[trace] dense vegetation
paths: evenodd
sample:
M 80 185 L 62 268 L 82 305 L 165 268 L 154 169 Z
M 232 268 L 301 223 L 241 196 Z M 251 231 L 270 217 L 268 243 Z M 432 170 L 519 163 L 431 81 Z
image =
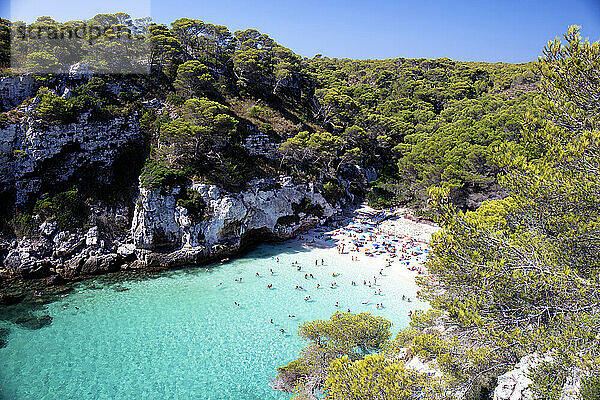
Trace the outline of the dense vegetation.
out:
M 443 184 L 450 188 L 453 201 L 460 207 L 477 207 L 481 201 L 468 200 L 473 193 L 496 193 L 496 167 L 492 158 L 493 148 L 506 140 L 520 140 L 519 116 L 532 105 L 538 76 L 532 64 L 491 64 L 419 59 L 365 60 L 332 59 L 318 55 L 311 59 L 301 58 L 266 35 L 251 29 L 231 33 L 228 28 L 182 17 L 168 26 L 155 24 L 146 19 L 133 20 L 125 13 L 101 14 L 87 21 L 58 22 L 44 16 L 28 27 L 30 35 L 13 43 L 13 65 L 9 69 L 8 58 L 0 59 L 5 73 L 54 70 L 67 71 L 75 59 L 111 71 L 121 61 L 121 68 L 145 65 L 150 74 L 99 76 L 74 89 L 67 98 L 54 93 L 52 79 L 39 91 L 36 117 L 48 124 L 70 123 L 88 109 L 96 119 L 140 111 L 142 128 L 151 135 L 152 149 L 140 181 L 148 187 L 187 180 L 217 183 L 231 190 L 242 190 L 252 178 L 284 173 L 317 182 L 331 201 L 343 200 L 347 193 L 367 197 L 375 205 L 408 204 L 423 207 L 429 186 Z M 281 147 L 270 159 L 250 156 L 243 145 L 245 137 L 261 132 Z M 53 34 L 70 32 L 85 26 L 106 26 L 105 35 L 93 38 L 91 30 L 83 41 L 57 40 L 58 46 L 47 45 Z M 7 49 L 7 32 L 19 32 L 20 23 L 3 20 L 0 25 L 0 47 Z M 106 90 L 107 84 L 126 81 L 133 89 L 115 95 Z M 159 109 L 142 107 L 142 102 L 155 97 L 164 102 Z M 373 176 L 369 171 L 377 172 L 378 179 L 368 185 L 364 175 Z M 1 120 L 10 120 L 6 112 Z
M 323 389 L 329 399 L 487 399 L 498 375 L 508 370 L 525 355 L 536 353 L 547 357 L 531 374 L 534 399 L 558 399 L 567 380 L 580 370 L 583 377 L 581 400 L 597 399 L 600 379 L 600 278 L 598 256 L 600 248 L 600 144 L 598 96 L 600 85 L 600 44 L 581 40 L 577 28 L 573 26 L 565 36 L 566 43 L 556 40 L 548 44 L 538 65 L 541 81 L 541 94 L 533 109 L 523 113 L 522 141 L 503 141 L 491 155 L 503 172 L 499 182 L 509 192 L 506 198 L 487 202 L 475 211 L 460 211 L 449 201 L 450 187 L 444 186 L 430 188 L 433 208 L 443 229 L 432 241 L 434 256 L 428 265 L 431 276 L 420 280 L 434 309 L 414 316 L 410 327 L 401 331 L 394 340 L 384 340 L 391 335 L 385 321 L 370 321 L 368 316 L 345 315 L 345 320 L 358 318 L 367 321 L 350 330 L 336 314 L 327 325 L 319 321 L 301 326 L 300 335 L 312 341 L 297 360 L 279 370 L 279 389 L 296 391 L 296 399 L 310 398 Z M 443 375 L 437 378 L 419 375 L 413 370 L 404 368 L 403 359 L 407 353 L 435 363 Z M 356 353 L 357 339 L 378 338 L 369 352 Z M 330 344 L 322 337 L 336 337 L 335 351 L 329 350 Z M 426 328 L 443 325 L 454 327 L 450 330 Z M 315 356 L 315 351 L 325 351 L 327 356 Z

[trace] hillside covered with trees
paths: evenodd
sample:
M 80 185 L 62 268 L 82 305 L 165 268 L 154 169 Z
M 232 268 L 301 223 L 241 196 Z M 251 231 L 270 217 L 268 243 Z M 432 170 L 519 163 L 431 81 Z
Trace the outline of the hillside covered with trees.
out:
M 95 41 L 85 41 L 79 50 L 95 67 L 94 72 L 110 69 L 111 63 L 123 62 L 122 55 L 128 53 L 126 61 L 147 66 L 149 74 L 97 75 L 92 79 L 68 79 L 69 97 L 58 92 L 66 83 L 55 75 L 40 75 L 34 116 L 45 124 L 58 125 L 75 121 L 78 115 L 90 111 L 93 118 L 106 120 L 119 115 L 136 115 L 148 140 L 147 155 L 141 175 L 141 184 L 150 187 L 186 182 L 213 182 L 232 190 L 241 190 L 249 178 L 284 173 L 317 182 L 331 201 L 367 196 L 372 204 L 385 206 L 407 204 L 420 209 L 425 203 L 428 186 L 444 184 L 450 188 L 453 202 L 461 208 L 476 208 L 484 198 L 504 196 L 496 181 L 497 168 L 492 159 L 493 148 L 501 143 L 520 139 L 519 117 L 533 102 L 538 74 L 533 64 L 516 65 L 455 62 L 447 59 L 429 60 L 394 59 L 361 61 L 333 59 L 318 55 L 311 59 L 302 58 L 255 29 L 231 33 L 226 27 L 186 18 L 174 21 L 170 27 L 132 18 L 122 13 L 113 15 L 98 15 L 88 22 L 112 27 L 108 34 Z M 52 47 L 35 37 L 13 43 L 13 68 L 5 50 L 2 63 L 5 74 L 56 69 L 68 72 L 73 51 L 66 40 Z M 46 16 L 27 28 L 44 35 L 76 28 L 82 21 L 59 23 Z M 272 144 L 269 157 L 256 157 L 243 148 L 244 140 L 253 135 Z M 128 31 L 144 46 L 126 46 L 109 35 Z M 24 115 L 18 108 L 0 115 L 4 124 L 19 121 Z M 3 20 L 4 47 L 9 46 L 9 32 L 20 25 Z M 116 92 L 108 89 L 117 85 L 130 89 Z M 150 100 L 160 102 L 158 107 L 147 107 Z

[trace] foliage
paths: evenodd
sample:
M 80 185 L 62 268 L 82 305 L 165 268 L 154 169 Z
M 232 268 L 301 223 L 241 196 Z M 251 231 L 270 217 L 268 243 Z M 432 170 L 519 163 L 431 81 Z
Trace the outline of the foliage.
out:
M 437 189 L 432 191 L 444 230 L 432 241 L 435 257 L 428 267 L 437 279 L 427 283 L 433 306 L 446 311 L 462 325 L 478 331 L 482 342 L 496 348 L 497 364 L 513 362 L 523 355 L 534 352 L 552 354 L 555 363 L 561 366 L 563 376 L 576 367 L 589 370 L 598 364 L 600 319 L 597 313 L 600 265 L 597 256 L 600 246 L 600 202 L 598 104 L 592 101 L 597 91 L 600 74 L 600 45 L 582 41 L 575 26 L 565 35 L 566 45 L 557 40 L 549 43 L 539 64 L 542 80 L 542 96 L 537 103 L 542 117 L 529 113 L 525 117 L 524 142 L 502 143 L 498 152 L 498 163 L 506 171 L 500 181 L 510 192 L 509 198 L 486 203 L 475 212 L 458 212 L 444 200 L 449 190 Z M 548 374 L 538 374 L 537 390 L 556 394 L 563 381 L 542 379 Z
M 151 189 L 162 188 L 164 187 L 175 186 L 181 183 L 184 178 L 184 173 L 180 170 L 169 168 L 164 164 L 159 161 L 152 158 L 148 158 L 145 163 L 139 178 L 141 186 Z
M 286 366 L 278 368 L 278 375 L 276 379 L 279 390 L 288 391 L 294 391 L 305 396 L 311 396 L 324 385 L 328 374 L 328 368 L 333 360 L 344 357 L 352 361 L 360 360 L 371 353 L 378 350 L 389 340 L 391 323 L 383 318 L 366 313 L 356 314 L 337 312 L 327 321 L 318 320 L 301 324 L 298 333 L 300 337 L 310 342 L 309 346 L 303 349 L 299 358 Z
M 76 186 L 72 189 L 52 195 L 46 193 L 36 202 L 33 213 L 37 214 L 42 221 L 55 221 L 59 230 L 70 230 L 83 225 L 87 220 L 89 209 L 85 202 L 85 199 Z
M 213 77 L 210 75 L 208 67 L 196 60 L 190 60 L 180 65 L 177 70 L 177 77 L 174 83 L 175 88 L 182 92 L 187 97 L 201 96 L 201 95 L 213 92 L 215 83 Z
M 326 398 L 333 400 L 372 400 L 376 399 L 387 400 L 413 400 L 418 398 L 417 394 L 426 383 L 426 378 L 420 376 L 413 370 L 404 368 L 401 364 L 388 360 L 382 354 L 374 354 L 353 362 L 346 356 L 332 361 L 329 367 L 329 371 L 325 385 L 327 394 Z
M 199 221 L 204 217 L 206 209 L 206 204 L 204 200 L 198 191 L 191 189 L 187 189 L 181 194 L 177 200 L 177 205 L 182 207 L 186 209 L 188 213 L 192 220 Z

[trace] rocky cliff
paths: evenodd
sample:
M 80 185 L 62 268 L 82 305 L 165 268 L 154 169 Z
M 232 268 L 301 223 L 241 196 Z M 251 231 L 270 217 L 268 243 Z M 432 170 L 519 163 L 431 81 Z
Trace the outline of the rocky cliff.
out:
M 138 184 L 138 177 L 152 140 L 150 133 L 141 129 L 139 109 L 128 114 L 98 115 L 91 112 L 81 112 L 73 123 L 39 120 L 34 112 L 39 105 L 39 98 L 35 94 L 40 85 L 34 77 L 4 77 L 0 82 L 0 90 L 3 94 L 2 106 L 5 110 L 15 107 L 12 118 L 0 128 L 0 196 L 6 221 L 19 210 L 27 210 L 29 229 L 15 237 L 5 233 L 0 239 L 0 276 L 9 277 L 42 278 L 49 277 L 53 281 L 129 268 L 154 268 L 182 266 L 228 257 L 253 243 L 290 238 L 311 226 L 323 223 L 337 212 L 320 193 L 317 185 L 279 174 L 247 182 L 245 190 L 231 192 L 216 184 L 194 184 L 190 180 L 150 189 Z M 80 188 L 81 204 L 86 208 L 80 223 L 71 225 L 43 215 L 46 204 L 40 201 L 71 187 Z M 255 129 L 241 143 L 251 157 L 269 160 L 277 159 L 278 143 L 271 142 L 269 137 Z M 52 83 L 53 92 L 63 98 L 69 98 L 72 86 L 85 84 L 86 80 L 76 81 L 66 78 Z M 140 89 L 119 82 L 106 84 L 106 90 L 114 95 Z M 140 103 L 142 111 L 163 112 L 164 103 L 156 99 Z
M 140 131 L 137 115 L 126 117 L 118 117 L 104 121 L 91 120 L 90 113 L 80 115 L 77 122 L 65 125 L 47 125 L 31 118 L 26 118 L 22 123 L 12 124 L 0 130 L 0 194 L 13 197 L 16 205 L 21 206 L 29 202 L 31 198 L 57 185 L 65 185 L 84 182 L 88 186 L 95 185 L 99 188 L 113 183 L 115 177 L 127 171 L 118 171 L 120 163 L 139 156 L 146 144 L 144 137 Z
M 229 193 L 213 185 L 194 185 L 186 189 L 199 194 L 197 201 L 202 203 L 201 215 L 193 215 L 190 210 L 178 204 L 178 199 L 183 188 L 174 188 L 166 194 L 159 189 L 141 188 L 130 225 L 125 226 L 129 221 L 127 208 L 117 209 L 97 208 L 94 213 L 96 224 L 86 231 L 80 230 L 74 232 L 58 231 L 55 224 L 45 223 L 40 226 L 39 236 L 35 238 L 26 238 L 5 243 L 6 254 L 3 258 L 2 275 L 37 278 L 55 275 L 68 279 L 83 275 L 95 274 L 130 268 L 174 267 L 199 263 L 230 256 L 252 243 L 287 239 L 310 227 L 320 224 L 336 214 L 335 210 L 311 184 L 293 183 L 290 177 L 281 177 L 277 180 L 258 180 L 251 182 L 249 190 L 239 193 Z

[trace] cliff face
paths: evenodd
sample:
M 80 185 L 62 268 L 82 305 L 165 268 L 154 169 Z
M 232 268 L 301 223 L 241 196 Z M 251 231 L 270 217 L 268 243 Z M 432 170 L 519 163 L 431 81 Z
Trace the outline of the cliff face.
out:
M 85 180 L 87 185 L 110 185 L 115 176 L 124 172 L 115 170 L 118 162 L 139 154 L 145 145 L 144 137 L 140 131 L 137 115 L 126 117 L 118 117 L 104 121 L 92 121 L 89 114 L 80 115 L 76 123 L 65 125 L 46 125 L 29 117 L 20 124 L 12 124 L 0 131 L 0 181 L 2 185 L 0 190 L 3 194 L 12 196 L 17 206 L 24 205 L 36 195 L 56 185 L 81 182 Z
M 213 185 L 194 185 L 186 190 L 200 194 L 198 200 L 202 205 L 201 215 L 194 215 L 186 208 L 177 204 L 183 188 L 174 188 L 169 193 L 141 188 L 130 225 L 127 208 L 115 209 L 97 208 L 94 212 L 94 220 L 98 223 L 86 231 L 82 230 L 75 232 L 57 231 L 55 223 L 41 224 L 39 237 L 14 240 L 6 245 L 8 249 L 3 259 L 2 275 L 37 278 L 56 275 L 66 279 L 82 275 L 96 274 L 129 268 L 175 267 L 210 261 L 232 255 L 251 243 L 287 239 L 312 226 L 322 223 L 337 213 L 311 184 L 295 184 L 290 177 L 281 177 L 277 180 L 258 180 L 251 182 L 251 189 L 240 193 L 229 193 Z
M 0 197 L 4 213 L 9 216 L 16 210 L 30 209 L 45 192 L 56 193 L 74 186 L 93 189 L 100 194 L 85 192 L 87 213 L 86 221 L 79 228 L 65 229 L 55 222 L 33 214 L 33 231 L 18 239 L 0 235 L 0 276 L 9 277 L 40 278 L 48 277 L 54 281 L 130 268 L 173 267 L 205 262 L 230 256 L 252 243 L 287 239 L 310 227 L 324 222 L 337 213 L 312 184 L 295 181 L 290 177 L 278 176 L 250 181 L 245 191 L 232 193 L 216 185 L 200 184 L 184 184 L 156 189 L 137 187 L 137 172 L 147 154 L 150 140 L 149 134 L 141 129 L 139 111 L 126 116 L 105 117 L 101 121 L 89 112 L 78 115 L 75 122 L 68 124 L 49 123 L 35 119 L 36 98 L 20 106 L 24 100 L 34 95 L 40 85 L 32 76 L 3 78 L 0 82 L 3 109 L 18 107 L 20 118 L 0 127 Z M 256 131 L 241 144 L 251 156 L 264 159 L 276 159 L 278 144 Z M 55 91 L 69 97 L 70 81 L 55 80 Z M 100 200 L 103 196 L 110 197 L 119 185 L 128 193 L 115 202 Z M 114 84 L 109 89 L 114 94 L 131 88 Z M 145 108 L 160 109 L 161 102 L 156 99 Z
M 200 215 L 192 215 L 189 210 L 177 204 L 177 198 L 182 189 L 176 188 L 166 195 L 159 190 L 151 190 L 140 188 L 140 195 L 136 205 L 131 230 L 131 239 L 137 258 L 133 266 L 155 266 L 159 265 L 174 266 L 215 259 L 235 253 L 250 243 L 271 240 L 282 240 L 290 238 L 307 228 L 324 222 L 337 213 L 320 193 L 316 193 L 312 184 L 295 184 L 290 177 L 281 177 L 277 180 L 271 179 L 263 179 L 252 181 L 249 190 L 239 193 L 229 193 L 214 185 L 196 184 L 187 189 L 199 194 L 199 200 L 203 205 Z
M 175 198 L 181 189 L 177 188 L 165 196 L 158 190 L 148 190 L 140 187 L 140 196 L 136 206 L 131 230 L 133 241 L 137 248 L 152 250 L 166 246 L 172 248 L 206 246 L 210 253 L 213 247 L 225 244 L 237 249 L 242 243 L 242 238 L 256 231 L 268 232 L 274 239 L 287 239 L 307 225 L 315 225 L 336 213 L 320 193 L 316 193 L 312 184 L 294 184 L 290 177 L 280 177 L 279 181 L 263 179 L 252 181 L 249 190 L 239 193 L 228 193 L 214 185 L 196 184 L 189 189 L 198 192 L 205 206 L 204 216 L 200 218 L 191 216 L 186 208 L 178 206 Z M 319 216 L 299 210 L 303 202 Z

